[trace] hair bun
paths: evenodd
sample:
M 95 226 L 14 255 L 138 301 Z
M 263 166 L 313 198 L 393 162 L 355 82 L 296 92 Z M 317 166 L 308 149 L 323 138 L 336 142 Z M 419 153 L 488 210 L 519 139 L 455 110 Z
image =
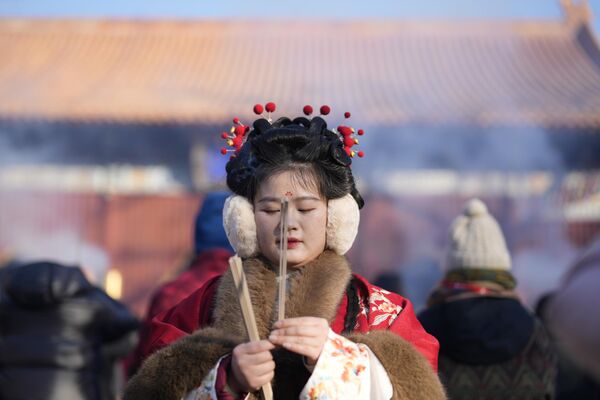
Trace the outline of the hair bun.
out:
M 304 117 L 298 117 L 293 120 L 283 117 L 272 123 L 262 117 L 253 122 L 253 131 L 248 133 L 245 143 L 237 154 L 230 159 L 226 166 L 228 187 L 235 193 L 252 201 L 261 181 L 272 174 L 285 170 L 294 170 L 308 164 L 313 169 L 319 186 L 319 193 L 327 199 L 337 199 L 351 194 L 361 209 L 364 202 L 356 189 L 350 166 L 352 162 L 339 135 L 328 129 L 324 118 L 315 117 L 310 120 Z
M 346 153 L 338 138 L 332 140 L 329 147 L 329 151 L 331 158 L 341 165 L 345 167 L 349 167 L 352 162 L 351 157 Z
M 267 131 L 272 128 L 272 127 L 271 123 L 267 120 L 263 118 L 258 118 L 260 119 L 255 120 L 253 124 L 253 129 L 252 136 L 259 135 Z

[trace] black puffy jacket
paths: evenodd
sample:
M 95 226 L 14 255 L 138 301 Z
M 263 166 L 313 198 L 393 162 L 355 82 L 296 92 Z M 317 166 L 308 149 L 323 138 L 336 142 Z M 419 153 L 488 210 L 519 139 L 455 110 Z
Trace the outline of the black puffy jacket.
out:
M 0 400 L 44 400 L 115 399 L 109 387 L 112 374 L 112 363 L 104 350 L 128 336 L 137 329 L 138 321 L 125 307 L 88 282 L 80 269 L 47 262 L 39 262 L 22 266 L 8 272 L 4 278 L 5 294 L 0 300 Z

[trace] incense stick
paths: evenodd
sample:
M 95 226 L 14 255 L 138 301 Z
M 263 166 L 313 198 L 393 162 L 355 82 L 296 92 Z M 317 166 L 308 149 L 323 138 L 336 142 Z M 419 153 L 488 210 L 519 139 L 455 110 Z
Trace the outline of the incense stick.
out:
M 236 256 L 229 258 L 229 264 L 237 291 L 243 318 L 247 333 L 250 341 L 259 341 L 260 339 L 253 310 L 245 275 L 240 257 Z M 272 388 L 270 382 L 261 387 L 264 400 L 273 400 L 273 395 Z
M 281 201 L 280 224 L 280 248 L 279 271 L 278 307 L 278 320 L 283 320 L 285 317 L 286 281 L 287 269 L 287 258 L 288 236 L 288 221 L 287 217 L 288 209 L 288 200 L 284 198 Z

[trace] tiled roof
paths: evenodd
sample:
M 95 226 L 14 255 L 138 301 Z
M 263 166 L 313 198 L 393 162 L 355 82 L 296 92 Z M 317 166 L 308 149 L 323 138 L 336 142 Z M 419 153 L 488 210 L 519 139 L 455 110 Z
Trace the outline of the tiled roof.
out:
M 483 125 L 508 124 L 540 124 L 548 126 L 600 127 L 600 51 L 587 23 L 574 24 L 563 21 L 387 21 L 356 22 L 340 21 L 128 21 L 0 20 L 0 117 L 124 121 L 154 123 L 171 122 L 222 123 L 233 115 L 248 116 L 253 103 L 272 100 L 278 103 L 283 113 L 298 114 L 304 104 L 330 104 L 338 112 L 349 110 L 367 125 L 473 123 Z

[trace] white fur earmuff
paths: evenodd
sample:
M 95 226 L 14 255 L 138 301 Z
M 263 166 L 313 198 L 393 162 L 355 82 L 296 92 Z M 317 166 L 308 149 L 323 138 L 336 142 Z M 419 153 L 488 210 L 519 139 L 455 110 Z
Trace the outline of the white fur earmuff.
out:
M 226 234 L 229 241 L 236 253 L 243 258 L 254 256 L 258 254 L 258 245 L 256 223 L 255 223 L 253 206 L 245 197 L 237 195 L 232 195 L 226 199 L 223 210 L 223 222 Z
M 245 258 L 257 255 L 259 251 L 256 226 L 253 206 L 244 196 L 232 195 L 225 202 L 223 212 L 223 222 L 226 234 L 233 248 L 240 257 Z M 340 255 L 345 254 L 351 247 L 356 237 L 360 220 L 360 213 L 356 200 L 349 194 L 341 198 L 328 201 L 328 214 L 326 232 L 326 238 L 327 248 Z
M 345 254 L 351 247 L 356 237 L 360 220 L 360 214 L 358 205 L 353 197 L 348 194 L 341 198 L 328 201 L 328 213 L 326 237 L 327 248 L 340 255 Z

